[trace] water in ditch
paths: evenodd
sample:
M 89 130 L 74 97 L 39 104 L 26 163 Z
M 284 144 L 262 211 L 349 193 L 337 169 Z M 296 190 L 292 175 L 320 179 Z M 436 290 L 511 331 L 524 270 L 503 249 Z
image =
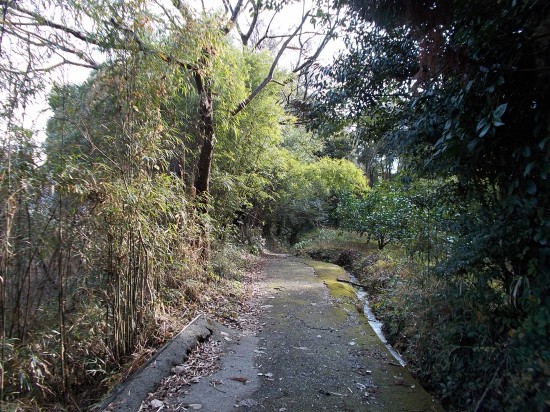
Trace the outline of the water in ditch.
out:
M 362 302 L 364 302 L 363 308 L 364 314 L 367 318 L 370 325 L 377 335 L 401 366 L 405 366 L 406 363 L 402 356 L 388 343 L 383 333 L 382 329 L 383 323 L 377 319 L 369 305 L 368 297 L 368 293 L 362 288 L 356 288 L 357 298 Z M 355 283 L 358 283 L 358 281 L 355 277 L 350 274 L 350 280 Z

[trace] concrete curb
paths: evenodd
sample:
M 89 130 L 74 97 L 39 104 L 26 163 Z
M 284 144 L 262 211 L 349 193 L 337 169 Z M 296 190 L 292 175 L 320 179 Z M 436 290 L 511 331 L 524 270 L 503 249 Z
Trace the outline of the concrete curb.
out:
M 212 335 L 214 328 L 213 324 L 203 315 L 198 315 L 187 325 L 169 342 L 162 347 L 150 360 L 110 393 L 99 405 L 90 410 L 96 412 L 104 411 L 135 412 L 139 411 L 143 400 L 159 385 L 162 379 L 169 375 L 173 367 L 184 362 L 188 357 L 189 353 L 201 342 L 205 341 Z

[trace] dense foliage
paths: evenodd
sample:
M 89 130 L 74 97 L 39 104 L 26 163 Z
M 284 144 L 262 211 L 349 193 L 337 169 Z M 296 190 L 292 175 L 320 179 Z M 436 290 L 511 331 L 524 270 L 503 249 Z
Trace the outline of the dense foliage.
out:
M 264 234 L 269 237 L 273 235 L 292 244 L 297 242 L 304 233 L 320 226 L 334 224 L 337 218 L 336 208 L 340 198 L 346 193 L 361 194 L 368 190 L 366 179 L 359 168 L 349 161 L 340 159 L 333 159 L 324 157 L 315 161 L 303 163 L 288 153 L 282 152 L 282 161 L 277 171 L 278 175 L 277 199 L 272 205 L 267 218 Z
M 476 409 L 543 410 L 550 397 L 548 386 L 550 356 L 546 337 L 550 332 L 550 279 L 548 235 L 550 223 L 548 185 L 550 126 L 549 110 L 549 28 L 550 5 L 544 1 L 484 2 L 473 7 L 465 1 L 424 3 L 414 1 L 346 2 L 359 13 L 349 25 L 347 43 L 350 52 L 342 54 L 335 65 L 322 69 L 317 73 L 318 91 L 310 106 L 310 116 L 321 127 L 331 127 L 332 117 L 364 128 L 401 160 L 401 169 L 407 174 L 445 181 L 445 189 L 433 193 L 436 202 L 457 204 L 452 243 L 447 257 L 429 270 L 444 281 L 439 288 L 441 301 L 428 292 L 422 304 L 434 308 L 433 316 L 444 320 L 440 329 L 427 331 L 416 342 L 431 352 L 415 358 L 420 376 L 433 387 L 448 404 L 458 409 Z M 372 119 L 388 112 L 387 121 L 371 125 Z
M 408 224 L 414 211 L 408 198 L 387 185 L 379 184 L 365 196 L 358 198 L 350 195 L 343 199 L 339 205 L 339 219 L 340 227 L 352 231 L 356 231 L 362 235 L 366 234 L 368 242 L 373 237 L 376 241 L 380 250 L 391 242 L 404 241 L 410 234 Z
M 165 100 L 160 83 L 151 84 L 143 73 L 145 65 L 153 70 L 148 59 L 131 59 L 111 64 L 81 86 L 56 86 L 50 94 L 50 105 L 53 115 L 48 124 L 45 146 L 46 161 L 39 165 L 32 161 L 38 155 L 27 149 L 25 154 L 10 149 L 23 147 L 24 139 L 7 131 L 13 147 L 4 146 L 2 192 L 11 202 L 4 203 L 3 216 L 5 249 L 2 258 L 2 277 L 8 281 L 2 285 L 3 341 L 3 397 L 10 402 L 26 396 L 37 405 L 61 399 L 61 395 L 74 397 L 72 403 L 89 404 L 108 383 L 120 364 L 127 362 L 135 351 L 164 341 L 170 335 L 163 318 L 171 316 L 171 310 L 182 310 L 191 299 L 185 294 L 201 276 L 199 254 L 195 245 L 201 223 L 185 193 L 185 186 L 177 176 L 167 173 L 175 147 L 161 109 Z

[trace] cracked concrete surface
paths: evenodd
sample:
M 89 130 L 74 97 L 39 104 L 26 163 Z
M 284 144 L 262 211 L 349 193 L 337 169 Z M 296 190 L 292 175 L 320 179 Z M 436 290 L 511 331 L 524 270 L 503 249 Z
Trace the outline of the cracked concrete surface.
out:
M 441 409 L 410 375 L 406 369 L 398 365 L 370 327 L 366 318 L 355 310 L 355 294 L 349 286 L 335 281 L 336 277 L 342 275 L 342 269 L 334 265 L 273 255 L 268 257 L 261 281 L 264 296 L 258 336 L 248 336 L 237 331 L 225 332 L 229 338 L 221 362 L 222 369 L 191 388 L 179 405 L 200 404 L 202 410 L 220 412 L 244 409 L 251 411 L 314 411 L 331 410 L 354 411 L 440 411 Z

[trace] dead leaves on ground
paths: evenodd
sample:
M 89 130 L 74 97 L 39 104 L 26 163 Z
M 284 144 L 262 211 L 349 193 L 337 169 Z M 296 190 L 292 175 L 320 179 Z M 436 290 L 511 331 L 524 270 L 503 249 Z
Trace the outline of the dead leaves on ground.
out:
M 150 394 L 142 404 L 141 411 L 180 411 L 192 409 L 201 409 L 203 405 L 182 403 L 175 407 L 170 406 L 170 400 L 174 399 L 183 398 L 187 391 L 187 387 L 194 383 L 198 383 L 203 377 L 211 375 L 219 369 L 218 360 L 221 355 L 221 342 L 215 341 L 208 341 L 199 345 L 190 355 L 187 361 L 183 364 L 175 366 L 172 370 L 172 375 L 164 379 L 156 392 Z M 203 304 L 210 316 L 231 328 L 237 328 L 246 333 L 253 334 L 258 327 L 259 314 L 262 310 L 260 306 L 263 292 L 258 286 L 258 279 L 262 274 L 263 260 L 259 260 L 250 270 L 246 272 L 241 280 L 242 293 L 230 294 L 231 302 L 224 296 L 219 295 Z M 228 303 L 239 312 L 227 316 L 227 311 L 221 310 L 224 306 L 228 307 Z M 218 380 L 211 380 L 210 384 L 217 390 L 216 386 L 224 384 Z M 240 377 L 235 377 L 235 381 L 246 384 L 248 379 Z M 222 334 L 224 341 L 232 341 L 227 335 Z
M 185 363 L 172 368 L 172 374 L 163 380 L 158 390 L 154 393 L 150 393 L 146 400 L 142 403 L 141 411 L 163 411 L 176 410 L 168 407 L 170 399 L 184 396 L 187 387 L 194 383 L 198 383 L 203 377 L 211 375 L 219 369 L 218 360 L 221 355 L 221 345 L 219 341 L 208 341 L 199 345 L 190 355 Z M 182 404 L 179 410 L 194 409 L 199 409 L 198 404 L 186 405 Z

